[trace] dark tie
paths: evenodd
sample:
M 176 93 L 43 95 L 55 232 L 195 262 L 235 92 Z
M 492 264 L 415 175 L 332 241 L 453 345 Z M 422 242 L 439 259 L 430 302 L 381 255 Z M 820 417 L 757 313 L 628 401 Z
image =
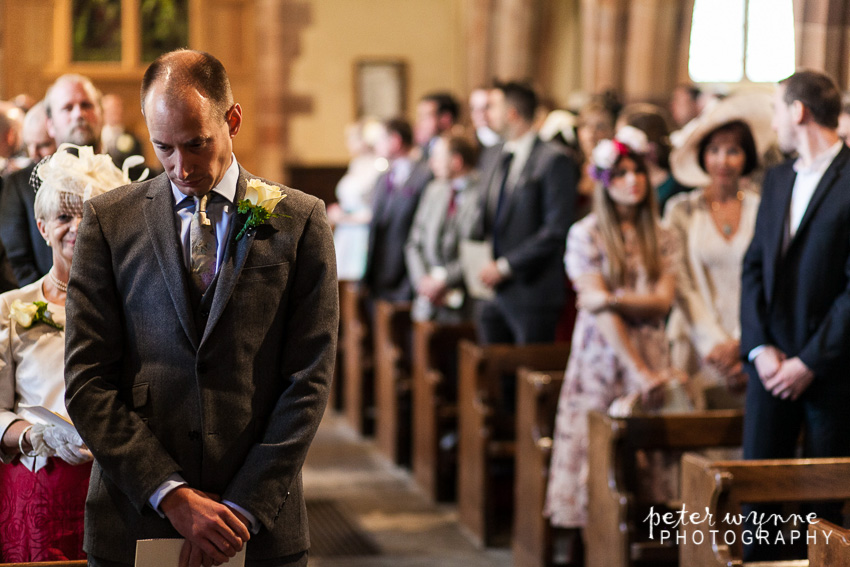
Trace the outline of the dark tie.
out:
M 215 226 L 207 216 L 206 211 L 209 194 L 199 198 L 195 197 L 195 210 L 190 225 L 190 246 L 191 280 L 200 293 L 204 293 L 215 276 L 216 270 L 216 245 Z
M 504 203 L 506 200 L 506 187 L 511 165 L 514 155 L 513 153 L 506 153 L 501 156 L 500 171 L 501 178 L 496 207 L 493 224 L 493 244 L 494 258 L 499 258 L 501 255 L 500 245 L 498 235 L 498 225 L 502 212 Z

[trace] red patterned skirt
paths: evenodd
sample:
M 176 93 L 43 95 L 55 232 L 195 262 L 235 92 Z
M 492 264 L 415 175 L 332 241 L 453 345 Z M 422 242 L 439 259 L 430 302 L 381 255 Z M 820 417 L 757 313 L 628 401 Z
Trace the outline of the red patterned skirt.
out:
M 47 465 L 35 474 L 17 461 L 12 464 L 0 464 L 0 562 L 27 562 L 86 559 L 83 549 L 84 509 L 91 468 L 91 463 L 75 466 L 70 465 L 58 458 L 50 458 Z

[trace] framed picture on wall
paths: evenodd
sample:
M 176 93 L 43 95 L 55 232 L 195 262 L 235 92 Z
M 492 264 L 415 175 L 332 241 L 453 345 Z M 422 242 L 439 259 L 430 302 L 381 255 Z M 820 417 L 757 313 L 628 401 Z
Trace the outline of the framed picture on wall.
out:
M 403 116 L 405 112 L 406 90 L 406 64 L 401 60 L 377 59 L 364 59 L 356 62 L 355 75 L 355 98 L 357 106 L 357 118 L 368 117 L 384 119 Z

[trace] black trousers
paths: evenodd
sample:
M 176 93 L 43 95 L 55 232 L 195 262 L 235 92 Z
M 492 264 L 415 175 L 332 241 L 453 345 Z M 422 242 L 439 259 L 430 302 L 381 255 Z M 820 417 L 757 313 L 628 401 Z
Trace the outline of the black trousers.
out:
M 491 301 L 479 301 L 476 306 L 476 322 L 480 343 L 485 344 L 516 344 L 520 345 L 536 343 L 550 343 L 555 341 L 556 328 L 563 309 L 554 307 L 542 307 L 506 310 L 496 299 Z
M 837 380 L 818 376 L 796 402 L 775 397 L 765 389 L 752 365 L 748 369 L 750 376 L 746 397 L 743 446 L 744 458 L 749 460 L 794 458 L 799 455 L 798 444 L 803 435 L 802 458 L 850 457 L 850 419 L 846 410 L 850 405 L 850 388 L 846 385 L 848 380 Z M 806 557 L 805 534 L 797 546 L 775 545 L 777 528 L 768 527 L 768 543 L 754 543 L 744 548 L 744 561 L 766 561 Z M 805 503 L 803 513 L 814 512 L 820 517 L 840 525 L 844 522 L 841 515 L 842 503 Z M 782 505 L 748 505 L 743 511 L 769 515 L 783 512 Z M 756 526 L 744 525 L 743 529 L 755 531 Z M 806 532 L 806 525 L 792 528 Z

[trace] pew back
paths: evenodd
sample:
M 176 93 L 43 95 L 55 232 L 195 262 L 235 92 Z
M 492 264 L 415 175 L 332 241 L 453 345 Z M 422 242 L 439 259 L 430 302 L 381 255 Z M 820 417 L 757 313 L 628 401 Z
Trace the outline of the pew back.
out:
M 809 567 L 827 567 L 846 566 L 850 565 L 850 531 L 825 520 L 820 520 L 816 523 L 811 523 L 808 528 L 808 551 Z
M 463 339 L 475 339 L 475 328 L 472 323 L 458 324 L 443 324 L 432 321 L 418 321 L 413 324 L 412 394 L 413 412 L 412 464 L 414 480 L 433 501 L 454 501 L 456 493 L 457 451 L 456 439 L 457 433 L 457 362 L 458 342 Z M 446 441 L 441 445 L 441 438 Z
M 522 367 L 517 374 L 516 458 L 515 501 L 512 546 L 514 564 L 526 567 L 549 567 L 552 558 L 551 533 L 548 522 L 543 516 L 543 511 L 558 399 L 564 376 L 564 370 L 538 371 Z
M 681 529 L 686 542 L 703 540 L 717 542 L 712 545 L 680 545 L 679 550 L 680 564 L 697 567 L 710 566 L 742 566 L 741 526 L 723 521 L 728 513 L 732 519 L 741 516 L 741 503 L 799 502 L 833 500 L 850 500 L 850 458 L 761 460 L 757 461 L 714 461 L 697 454 L 685 454 L 682 459 L 682 500 L 687 510 L 709 510 L 716 523 L 712 527 L 707 522 L 686 524 Z M 717 530 L 720 535 L 712 539 L 711 530 Z M 724 535 L 728 532 L 734 533 L 735 537 Z
M 656 450 L 675 453 L 681 451 L 720 447 L 739 447 L 742 439 L 743 416 L 741 411 L 709 411 L 679 414 L 637 416 L 625 418 L 613 418 L 601 412 L 590 412 L 589 419 L 588 525 L 585 531 L 586 563 L 588 567 L 625 567 L 642 562 L 657 564 L 676 562 L 676 551 L 672 544 L 663 545 L 657 539 L 649 541 L 643 523 L 644 513 L 650 506 L 676 508 L 677 502 L 647 502 L 638 490 L 636 459 L 639 451 Z
M 346 420 L 360 434 L 369 436 L 373 432 L 372 411 L 374 400 L 373 366 L 371 328 L 365 304 L 365 295 L 358 282 L 346 281 L 341 285 L 340 304 L 342 332 L 343 366 L 343 404 Z
M 376 300 L 374 306 L 374 326 L 373 331 L 374 345 L 375 415 L 375 427 L 376 445 L 379 451 L 392 461 L 399 464 L 406 465 L 410 463 L 410 437 L 411 433 L 410 412 L 411 320 L 411 302 L 394 302 L 383 300 Z
M 469 341 L 461 341 L 459 348 L 459 390 L 458 395 L 459 429 L 458 496 L 459 522 L 475 544 L 480 546 L 507 545 L 510 539 L 510 528 L 513 511 L 513 485 L 515 397 L 514 388 L 517 369 L 522 366 L 534 368 L 565 368 L 570 348 L 565 344 L 501 345 L 478 345 Z

